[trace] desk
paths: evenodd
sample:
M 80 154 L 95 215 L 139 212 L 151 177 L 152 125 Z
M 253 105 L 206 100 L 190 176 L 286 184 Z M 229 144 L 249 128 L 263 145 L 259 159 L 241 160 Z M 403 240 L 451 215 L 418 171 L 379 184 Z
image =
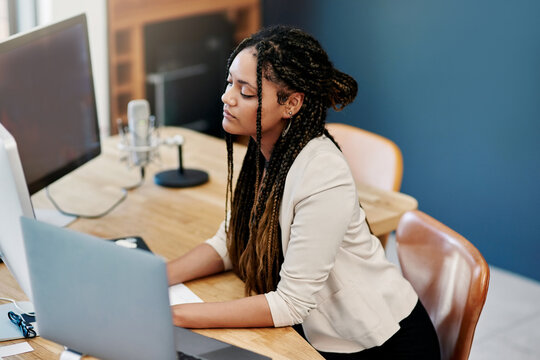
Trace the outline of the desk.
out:
M 160 148 L 160 162 L 147 167 L 147 179 L 142 186 L 130 192 L 126 200 L 107 216 L 97 220 L 78 219 L 68 227 L 104 238 L 112 238 L 130 235 L 141 235 L 152 250 L 168 259 L 176 258 L 214 234 L 224 217 L 225 186 L 227 173 L 225 144 L 222 140 L 188 130 L 177 128 L 163 128 L 161 134 L 162 138 L 181 133 L 185 139 L 183 150 L 185 168 L 202 168 L 209 172 L 210 182 L 199 187 L 187 189 L 174 189 L 159 187 L 152 182 L 154 173 L 177 166 L 177 148 L 164 146 Z M 117 149 L 118 137 L 103 139 L 103 154 L 50 186 L 49 190 L 57 202 L 67 210 L 82 213 L 100 212 L 120 196 L 120 187 L 136 183 L 139 175 L 138 169 L 129 169 L 118 161 L 122 154 Z M 274 359 L 321 359 L 318 353 L 291 328 L 241 329 L 204 329 L 197 332 L 270 356 Z M 403 211 L 416 208 L 416 200 L 406 195 L 359 186 L 359 195 L 375 234 L 380 234 L 394 230 Z M 189 282 L 187 286 L 205 301 L 221 301 L 243 297 L 243 284 L 231 271 L 214 276 Z M 29 341 L 36 351 L 12 359 L 56 359 L 61 350 L 60 346 L 42 338 Z M 18 299 L 25 298 L 5 266 L 0 265 L 1 295 Z M 239 171 L 245 148 L 242 144 L 234 147 L 235 173 Z M 43 192 L 38 192 L 32 198 L 35 208 L 51 207 Z

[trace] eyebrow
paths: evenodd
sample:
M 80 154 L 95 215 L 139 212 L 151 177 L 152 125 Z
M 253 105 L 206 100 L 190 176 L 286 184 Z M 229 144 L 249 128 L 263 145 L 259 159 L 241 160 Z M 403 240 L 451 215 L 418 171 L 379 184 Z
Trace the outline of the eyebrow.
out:
M 256 87 L 252 85 L 248 82 L 243 80 L 238 79 L 237 82 L 243 85 L 247 85 L 254 89 L 255 91 L 256 89 Z
M 250 87 L 255 90 L 257 89 L 257 88 L 248 82 L 244 80 L 238 79 L 236 81 L 241 84 L 244 85 L 246 85 Z M 232 75 L 229 71 L 229 76 L 233 76 Z

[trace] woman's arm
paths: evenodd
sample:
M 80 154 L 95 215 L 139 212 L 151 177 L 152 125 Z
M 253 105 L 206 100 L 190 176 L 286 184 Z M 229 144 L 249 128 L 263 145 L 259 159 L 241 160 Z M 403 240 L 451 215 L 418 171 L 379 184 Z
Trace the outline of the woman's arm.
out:
M 195 303 L 176 305 L 172 307 L 174 325 L 189 328 L 211 328 L 234 327 L 273 327 L 274 325 L 268 303 L 264 295 L 258 295 L 225 302 L 201 303 Z
M 224 302 L 181 304 L 172 307 L 173 321 L 176 326 L 191 328 L 243 327 L 270 327 L 274 325 L 268 303 L 264 295 L 257 295 L 236 300 Z M 224 271 L 225 267 L 223 260 L 216 250 L 210 244 L 204 243 L 199 245 L 184 255 L 177 259 L 170 261 L 167 265 L 168 280 L 170 285 L 191 280 Z
M 184 255 L 167 263 L 167 272 L 169 285 L 172 285 L 199 278 L 224 271 L 224 264 L 222 259 L 212 246 L 205 243 L 202 243 Z

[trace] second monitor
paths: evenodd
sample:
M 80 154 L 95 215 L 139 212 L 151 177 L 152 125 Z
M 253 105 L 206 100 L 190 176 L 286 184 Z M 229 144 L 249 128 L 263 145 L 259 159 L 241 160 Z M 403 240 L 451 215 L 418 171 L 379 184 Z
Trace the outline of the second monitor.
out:
M 101 150 L 88 39 L 86 16 L 83 14 L 18 35 L 9 38 L 0 44 L 0 117 L 0 122 L 13 136 L 17 142 L 24 172 L 30 194 L 35 193 L 91 159 L 99 155 Z

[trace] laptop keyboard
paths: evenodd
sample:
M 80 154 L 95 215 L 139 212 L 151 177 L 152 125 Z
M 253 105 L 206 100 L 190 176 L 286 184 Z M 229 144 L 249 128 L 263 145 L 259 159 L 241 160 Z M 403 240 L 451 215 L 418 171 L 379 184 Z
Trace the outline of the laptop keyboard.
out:
M 177 350 L 178 360 L 204 360 L 204 359 L 199 357 L 187 354 Z

